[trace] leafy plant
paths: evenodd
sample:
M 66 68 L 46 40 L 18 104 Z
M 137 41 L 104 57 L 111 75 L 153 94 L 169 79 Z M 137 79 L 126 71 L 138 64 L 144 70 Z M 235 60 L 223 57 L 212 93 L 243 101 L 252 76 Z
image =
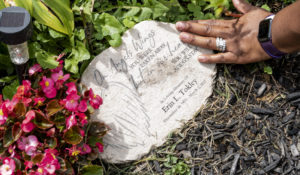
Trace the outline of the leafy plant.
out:
M 270 75 L 272 75 L 273 72 L 271 67 L 269 66 L 265 66 L 264 69 L 264 73 L 266 73 Z
M 50 27 L 58 31 L 68 35 L 71 36 L 73 32 L 74 28 L 74 19 L 73 14 L 69 6 L 70 4 L 69 0 L 54 1 L 52 0 L 10 0 L 17 6 L 22 7 L 28 10 L 31 15 L 32 16 L 40 23 Z M 3 0 L 0 0 L 0 5 L 1 9 L 5 7 L 4 2 Z
M 168 155 L 165 163 L 164 164 L 165 167 L 169 168 L 171 168 L 163 173 L 166 175 L 186 175 L 190 174 L 190 170 L 189 166 L 185 163 L 183 162 L 185 161 L 178 160 L 178 158 L 174 156 Z
M 40 174 L 47 175 L 60 174 L 73 175 L 78 168 L 83 175 L 96 174 L 103 174 L 102 167 L 97 165 L 92 165 L 92 161 L 96 159 L 103 150 L 102 139 L 108 130 L 107 126 L 103 123 L 90 121 L 90 115 L 93 110 L 99 108 L 102 103 L 101 97 L 93 93 L 92 89 L 87 90 L 82 94 L 79 92 L 75 82 L 70 79 L 70 74 L 63 74 L 63 61 L 59 59 L 59 66 L 54 69 L 43 69 L 38 63 L 29 69 L 30 80 L 24 80 L 22 85 L 18 86 L 17 80 L 10 86 L 4 88 L 6 98 L 14 97 L 3 101 L 1 94 L 0 97 L 0 174 L 27 174 L 36 175 Z

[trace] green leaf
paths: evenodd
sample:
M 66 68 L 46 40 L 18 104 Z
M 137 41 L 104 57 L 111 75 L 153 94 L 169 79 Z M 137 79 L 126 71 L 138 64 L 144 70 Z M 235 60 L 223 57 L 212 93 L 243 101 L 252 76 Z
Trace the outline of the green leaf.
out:
M 79 40 L 83 41 L 85 38 L 85 33 L 84 29 L 78 29 L 80 30 L 75 30 L 75 35 Z
M 4 147 L 8 147 L 14 142 L 13 133 L 13 126 L 9 126 L 11 127 L 8 127 L 5 131 L 3 139 L 3 145 Z
M 134 27 L 136 23 L 135 22 L 130 20 L 127 18 L 125 18 L 122 22 L 124 25 L 125 26 L 129 28 L 130 28 Z
M 66 35 L 62 33 L 56 31 L 50 28 L 49 29 L 49 33 L 51 37 L 55 39 L 62 38 L 66 37 Z
M 18 77 L 15 75 L 11 76 L 7 76 L 2 78 L 0 78 L 0 83 L 6 83 L 11 82 L 11 81 L 16 79 Z
M 80 173 L 83 175 L 103 175 L 103 168 L 101 166 L 95 165 L 86 165 L 88 166 L 84 166 L 81 170 Z
M 34 155 L 31 160 L 34 164 L 37 164 L 41 162 L 44 157 L 44 155 L 40 153 L 39 153 L 35 155 Z
M 47 146 L 52 149 L 55 149 L 56 148 L 58 143 L 57 142 L 57 138 L 48 138 L 46 141 Z
M 154 1 L 155 5 L 154 6 L 153 15 L 153 19 L 155 19 L 159 17 L 164 15 L 165 13 L 169 11 L 169 10 L 170 9 L 161 3 L 157 1 Z
M 143 7 L 140 15 L 138 19 L 139 22 L 144 21 L 152 18 L 151 17 L 151 16 L 153 12 L 151 8 L 145 7 Z
M 33 121 L 36 126 L 41 129 L 45 130 L 52 127 L 53 125 L 44 115 L 42 112 L 35 111 L 35 117 Z
M 260 7 L 270 12 L 271 11 L 270 7 L 266 4 L 265 4 Z
M 20 102 L 18 103 L 17 103 L 13 110 L 14 114 L 15 112 L 16 117 L 21 117 L 25 116 L 26 112 L 26 107 L 24 103 Z
M 80 143 L 83 139 L 83 137 L 80 132 L 80 128 L 77 126 L 72 126 L 70 129 L 65 132 L 64 136 L 64 140 L 68 143 L 74 145 L 76 145 Z
M 91 146 L 96 146 L 96 143 L 102 142 L 102 138 L 101 138 L 97 136 L 90 136 L 88 139 L 88 144 Z
M 0 0 L 0 10 L 4 8 L 6 8 L 5 4 L 3 0 Z
M 60 105 L 58 100 L 51 100 L 47 105 L 46 109 L 47 113 L 47 117 L 49 117 L 55 114 L 63 109 L 63 106 Z
M 45 51 L 41 50 L 41 51 L 35 53 L 35 57 L 36 57 L 38 63 L 45 69 L 52 69 L 56 68 L 59 64 L 58 60 L 57 62 L 55 57 L 56 56 Z
M 72 52 L 69 57 L 65 60 L 65 64 L 64 68 L 68 71 L 72 73 L 77 74 L 79 71 L 78 64 L 83 61 L 85 60 L 89 60 L 90 58 L 90 54 L 88 50 L 86 49 L 85 45 L 81 42 L 77 41 L 76 43 L 76 47 L 72 49 Z
M 55 14 L 55 15 L 59 17 L 59 19 L 62 23 L 69 36 L 72 35 L 74 28 L 74 18 L 73 13 L 69 6 L 69 0 L 55 0 L 57 1 L 51 0 L 43 0 L 43 1 Z
M 22 7 L 28 10 L 28 11 L 31 15 L 33 12 L 32 0 L 14 0 L 14 2 L 15 2 L 17 6 Z
M 96 31 L 100 33 L 107 39 L 111 46 L 116 47 L 118 47 L 120 44 L 121 46 L 121 35 L 122 33 L 125 29 L 123 25 L 116 19 L 116 17 L 111 15 L 107 13 L 103 13 L 100 15 L 96 15 L 94 20 L 94 24 Z
M 64 1 L 42 0 L 44 1 L 38 0 L 28 0 L 28 3 L 31 2 L 32 4 L 32 11 L 31 15 L 40 23 L 50 27 L 58 31 L 66 34 L 70 36 L 71 35 L 74 28 L 74 19 L 73 14 L 69 6 L 67 5 L 70 3 L 64 3 Z M 26 5 L 29 6 L 31 5 Z M 54 12 L 55 14 L 52 13 Z
M 5 99 L 12 99 L 14 95 L 17 91 L 17 89 L 19 85 L 19 84 L 18 80 L 13 81 L 10 85 L 4 87 L 2 91 L 3 97 Z
M 139 7 L 132 7 L 134 8 L 130 8 L 132 9 L 130 10 L 124 14 L 124 18 L 128 17 L 132 17 L 136 15 L 140 12 L 141 8 Z
M 73 175 L 75 174 L 72 166 L 68 161 L 58 156 L 57 155 L 58 162 L 59 160 L 60 168 L 61 169 L 56 170 L 57 173 L 61 175 Z
M 272 68 L 269 66 L 265 66 L 264 68 L 264 72 L 270 75 L 272 75 L 273 71 L 272 73 Z
M 14 141 L 16 141 L 21 137 L 22 133 L 21 124 L 18 122 L 17 122 L 13 125 L 12 132 L 12 133 Z
M 53 115 L 49 117 L 49 120 L 55 124 L 57 125 L 62 124 L 65 122 L 65 116 L 64 115 L 59 113 L 60 114 Z
M 91 122 L 90 124 L 90 128 L 88 132 L 88 136 L 92 136 L 103 137 L 108 132 L 108 128 L 104 123 L 98 122 Z

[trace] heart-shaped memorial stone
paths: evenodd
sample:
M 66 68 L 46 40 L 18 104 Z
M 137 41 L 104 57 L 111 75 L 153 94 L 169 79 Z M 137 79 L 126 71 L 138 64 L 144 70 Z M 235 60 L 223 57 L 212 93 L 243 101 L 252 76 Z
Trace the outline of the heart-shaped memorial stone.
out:
M 102 97 L 104 102 L 100 109 L 93 114 L 92 119 L 105 122 L 111 129 L 108 134 L 104 137 L 104 151 L 101 155 L 102 158 L 111 163 L 120 163 L 138 159 L 149 152 L 151 148 L 162 145 L 170 133 L 195 116 L 212 92 L 212 86 L 215 74 L 215 64 L 202 64 L 198 62 L 197 57 L 202 53 L 206 54 L 213 53 L 209 50 L 182 43 L 179 38 L 179 33 L 175 28 L 175 24 L 164 23 L 152 21 L 145 21 L 138 24 L 133 28 L 124 33 L 122 38 L 123 44 L 117 48 L 110 48 L 104 51 L 93 60 L 87 68 L 80 81 L 89 88 L 93 88 L 94 92 Z

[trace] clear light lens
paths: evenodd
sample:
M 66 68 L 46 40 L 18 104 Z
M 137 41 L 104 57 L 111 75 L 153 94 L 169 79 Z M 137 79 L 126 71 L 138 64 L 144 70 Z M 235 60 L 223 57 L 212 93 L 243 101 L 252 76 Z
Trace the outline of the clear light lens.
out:
M 10 57 L 13 63 L 19 65 L 24 64 L 29 60 L 29 56 L 27 42 L 24 42 L 24 43 L 16 45 L 7 45 L 9 51 Z

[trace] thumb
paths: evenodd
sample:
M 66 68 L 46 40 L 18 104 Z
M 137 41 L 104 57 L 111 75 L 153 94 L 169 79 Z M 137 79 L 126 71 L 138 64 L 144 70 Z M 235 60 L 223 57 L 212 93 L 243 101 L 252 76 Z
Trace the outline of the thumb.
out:
M 254 6 L 253 6 L 245 1 L 246 0 L 232 0 L 233 3 L 236 9 L 240 12 L 244 14 L 249 12 L 254 9 Z

